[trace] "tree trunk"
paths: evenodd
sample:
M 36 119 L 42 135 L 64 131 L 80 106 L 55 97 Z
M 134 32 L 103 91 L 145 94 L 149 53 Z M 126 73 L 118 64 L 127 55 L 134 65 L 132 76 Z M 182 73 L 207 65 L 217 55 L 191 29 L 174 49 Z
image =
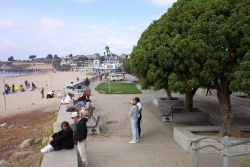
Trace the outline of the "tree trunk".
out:
M 167 96 L 167 97 L 169 100 L 173 100 L 174 99 L 171 94 L 171 91 L 167 89 L 165 89 Z
M 197 90 L 196 88 L 194 89 L 191 90 L 193 91 L 190 91 L 185 94 L 185 98 L 184 111 L 188 112 L 192 112 L 193 110 L 193 97 L 195 94 Z
M 233 116 L 231 110 L 231 103 L 230 98 L 231 92 L 226 81 L 222 79 L 217 83 L 218 86 L 216 87 L 217 91 L 217 95 L 219 102 L 219 110 L 221 114 L 221 120 L 222 122 L 220 131 L 220 135 L 225 136 L 233 136 L 238 137 L 240 136 L 240 132 L 232 126 L 233 120 Z

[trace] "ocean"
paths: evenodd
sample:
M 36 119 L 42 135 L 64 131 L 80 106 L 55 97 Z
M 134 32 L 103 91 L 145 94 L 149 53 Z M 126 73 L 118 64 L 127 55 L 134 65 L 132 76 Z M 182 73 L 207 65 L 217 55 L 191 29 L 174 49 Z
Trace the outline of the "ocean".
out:
M 8 73 L 0 71 L 0 78 L 5 77 L 9 77 L 22 76 L 31 74 L 33 73 L 22 73 L 18 72 L 20 73 L 16 72 L 8 72 Z

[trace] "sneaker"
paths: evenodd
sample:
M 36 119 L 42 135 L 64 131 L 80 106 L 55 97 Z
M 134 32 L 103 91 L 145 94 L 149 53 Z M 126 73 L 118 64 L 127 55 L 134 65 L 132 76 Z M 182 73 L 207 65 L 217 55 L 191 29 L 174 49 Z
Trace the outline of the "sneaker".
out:
M 40 151 L 43 153 L 45 153 L 53 151 L 53 149 L 52 145 L 48 144 L 48 145 L 41 149 Z
M 128 143 L 131 144 L 135 144 L 137 142 L 133 140 L 132 140 Z
M 135 141 L 137 142 L 135 143 L 139 143 L 139 139 Z

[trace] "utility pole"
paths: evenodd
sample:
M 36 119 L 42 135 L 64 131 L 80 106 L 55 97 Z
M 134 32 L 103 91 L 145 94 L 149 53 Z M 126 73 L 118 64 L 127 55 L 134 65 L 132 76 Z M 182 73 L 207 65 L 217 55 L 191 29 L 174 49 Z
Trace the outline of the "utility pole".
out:
M 111 79 L 110 72 L 111 72 L 110 65 L 110 51 L 108 46 L 106 46 L 105 49 L 107 53 L 108 59 L 108 64 L 109 68 L 108 66 L 109 74 L 109 95 L 110 93 L 111 84 L 110 81 L 111 83 Z

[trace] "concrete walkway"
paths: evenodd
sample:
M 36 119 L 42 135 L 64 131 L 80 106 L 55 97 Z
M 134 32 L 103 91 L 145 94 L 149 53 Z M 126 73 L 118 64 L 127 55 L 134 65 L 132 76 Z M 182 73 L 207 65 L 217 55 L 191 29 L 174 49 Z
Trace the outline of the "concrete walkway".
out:
M 157 110 L 152 103 L 152 98 L 156 96 L 161 97 L 166 95 L 161 91 L 154 91 L 148 90 L 139 95 L 111 95 L 99 94 L 93 88 L 91 98 L 94 101 L 96 106 L 96 111 L 98 111 L 101 117 L 101 123 L 102 133 L 99 135 L 92 135 L 88 136 L 88 142 L 87 151 L 89 167 L 158 167 L 193 167 L 194 155 L 195 154 L 187 152 L 176 143 L 174 141 L 172 137 L 173 124 L 168 123 L 164 125 L 157 117 Z M 128 114 L 131 107 L 131 105 L 127 103 L 136 96 L 140 97 L 143 107 L 142 132 L 142 137 L 139 144 L 131 144 L 127 143 L 131 140 L 131 133 L 130 122 Z M 211 110 L 216 110 L 216 96 L 207 96 L 203 95 L 203 92 L 198 92 L 194 99 L 197 102 L 193 103 L 199 107 L 208 108 Z M 201 167 L 207 167 L 220 166 L 221 160 L 219 154 L 215 154 L 211 155 L 207 154 L 203 154 L 201 158 Z M 201 102 L 204 100 L 209 101 L 208 103 Z M 237 108 L 235 105 L 233 108 Z
M 152 104 L 152 99 L 155 93 L 158 94 L 162 94 L 162 92 L 145 92 L 144 94 L 136 95 L 107 95 L 99 94 L 92 89 L 93 93 L 91 97 L 96 103 L 96 110 L 100 113 L 102 121 L 103 129 L 105 126 L 104 132 L 100 135 L 89 136 L 88 139 L 87 153 L 88 155 L 89 167 L 142 167 L 193 167 L 193 154 L 185 151 L 177 144 L 174 141 L 172 137 L 172 130 L 167 128 L 155 117 L 154 112 L 158 112 L 157 111 Z M 139 96 L 142 102 L 143 108 L 142 135 L 140 143 L 136 144 L 131 144 L 127 143 L 131 140 L 131 133 L 130 122 L 128 114 L 131 107 L 131 105 L 127 103 L 136 96 Z

